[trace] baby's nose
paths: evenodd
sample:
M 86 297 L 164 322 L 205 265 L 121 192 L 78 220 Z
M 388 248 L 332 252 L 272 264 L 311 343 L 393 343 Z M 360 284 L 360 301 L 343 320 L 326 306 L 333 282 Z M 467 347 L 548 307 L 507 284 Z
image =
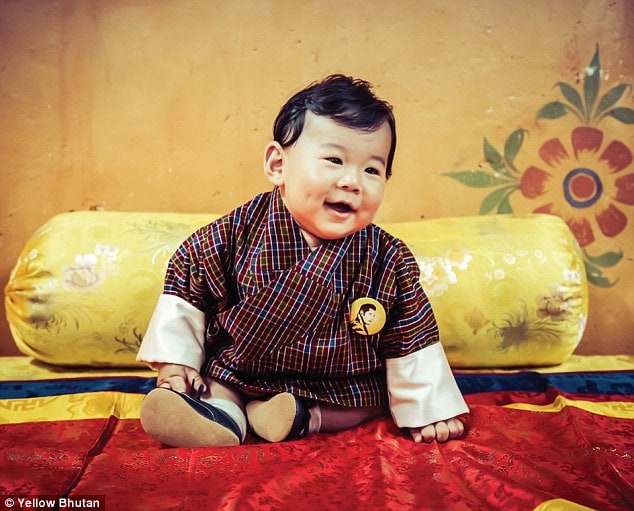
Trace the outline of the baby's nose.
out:
M 359 183 L 358 174 L 356 170 L 351 168 L 349 168 L 344 170 L 344 171 L 338 182 L 339 186 L 345 189 L 351 189 L 355 190 L 359 188 Z

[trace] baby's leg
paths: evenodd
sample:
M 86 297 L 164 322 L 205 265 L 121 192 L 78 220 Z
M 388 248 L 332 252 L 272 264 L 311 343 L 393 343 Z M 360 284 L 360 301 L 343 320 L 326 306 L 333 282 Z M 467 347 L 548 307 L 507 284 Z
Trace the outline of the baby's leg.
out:
M 238 426 L 241 434 L 241 442 L 246 438 L 247 422 L 245 411 L 244 397 L 241 392 L 236 388 L 216 380 L 204 376 L 203 380 L 206 386 L 206 391 L 201 395 L 201 400 L 224 412 L 231 417 Z
M 237 388 L 216 380 L 206 377 L 202 377 L 205 384 L 205 392 L 200 396 L 203 401 L 209 402 L 214 399 L 225 400 L 233 403 L 241 409 L 244 410 L 244 399 L 242 393 Z
M 346 407 L 323 403 L 310 403 L 289 393 L 281 393 L 268 400 L 254 400 L 249 402 L 246 407 L 246 411 L 249 423 L 254 433 L 265 440 L 272 442 L 277 442 L 301 438 L 310 433 L 327 432 L 336 432 L 352 428 L 370 420 L 388 413 L 388 406 L 355 407 Z
M 320 413 L 321 417 L 319 431 L 324 432 L 336 432 L 346 430 L 352 428 L 376 418 L 387 414 L 389 410 L 387 406 L 347 407 L 324 403 L 319 403 L 316 407 L 319 411 L 311 409 L 311 423 L 313 414 Z

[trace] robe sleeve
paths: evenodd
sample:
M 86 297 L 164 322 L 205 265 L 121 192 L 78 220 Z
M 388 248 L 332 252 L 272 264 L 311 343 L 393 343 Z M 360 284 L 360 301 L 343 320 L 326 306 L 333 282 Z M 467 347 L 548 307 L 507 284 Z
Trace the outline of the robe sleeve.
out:
M 390 405 L 390 411 L 397 426 L 417 428 L 440 421 L 452 418 L 469 411 L 465 401 L 458 387 L 445 355 L 442 345 L 438 342 L 399 358 L 386 359 L 387 382 Z
M 204 347 L 205 317 L 204 313 L 183 299 L 174 295 L 162 294 L 159 299 L 137 355 L 137 361 L 143 362 L 152 367 L 158 363 L 180 364 L 199 370 L 204 361 Z
M 388 286 L 394 299 L 394 303 L 390 309 L 389 327 L 383 331 L 381 341 L 381 355 L 386 359 L 397 359 L 406 356 L 438 342 L 439 338 L 438 327 L 431 304 L 420 284 L 420 269 L 414 256 L 409 249 L 401 240 L 393 239 L 394 250 L 385 262 L 389 266 L 382 272 L 393 279 Z
M 137 356 L 137 360 L 152 366 L 158 363 L 183 364 L 199 371 L 205 360 L 205 346 L 207 329 L 206 318 L 215 314 L 218 304 L 218 296 L 225 294 L 225 274 L 223 270 L 222 252 L 224 246 L 223 225 L 216 222 L 200 229 L 183 242 L 170 259 L 166 273 L 163 294 L 160 296 Z

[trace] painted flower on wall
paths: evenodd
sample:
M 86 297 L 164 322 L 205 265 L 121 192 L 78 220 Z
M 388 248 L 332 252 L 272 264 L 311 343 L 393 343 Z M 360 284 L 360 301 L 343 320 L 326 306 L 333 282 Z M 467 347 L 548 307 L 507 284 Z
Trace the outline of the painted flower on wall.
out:
M 511 133 L 505 142 L 503 151 L 498 151 L 485 137 L 483 150 L 486 164 L 477 169 L 453 172 L 444 174 L 472 188 L 495 188 L 481 202 L 480 215 L 494 211 L 499 214 L 512 213 L 511 196 L 533 201 L 532 212 L 559 215 L 568 225 L 583 249 L 586 271 L 590 282 L 601 287 L 615 286 L 603 273 L 604 268 L 615 266 L 623 257 L 622 250 L 605 252 L 599 255 L 591 255 L 587 249 L 596 241 L 596 233 L 601 232 L 605 237 L 615 238 L 627 231 L 629 206 L 634 206 L 634 174 L 632 150 L 621 140 L 607 140 L 603 131 L 595 126 L 607 117 L 627 124 L 634 124 L 634 109 L 616 105 L 631 87 L 628 83 L 616 85 L 599 96 L 601 70 L 598 46 L 593 58 L 585 72 L 582 94 L 570 85 L 560 81 L 557 85 L 565 100 L 547 103 L 537 113 L 536 119 L 557 119 L 566 115 L 574 115 L 580 124 L 569 133 L 542 143 L 531 165 L 521 171 L 515 164 L 515 160 L 522 147 L 527 131 L 521 128 Z
M 597 228 L 606 236 L 613 237 L 623 232 L 628 222 L 627 216 L 620 204 L 634 205 L 634 172 L 621 174 L 632 162 L 632 153 L 626 145 L 617 140 L 611 141 L 607 146 L 603 146 L 604 132 L 592 127 L 581 126 L 572 130 L 569 143 L 556 138 L 544 142 L 539 150 L 540 161 L 528 167 L 520 177 L 520 190 L 526 198 L 539 200 L 543 203 L 532 211 L 560 216 L 565 220 L 581 246 L 586 247 L 595 241 L 595 232 Z

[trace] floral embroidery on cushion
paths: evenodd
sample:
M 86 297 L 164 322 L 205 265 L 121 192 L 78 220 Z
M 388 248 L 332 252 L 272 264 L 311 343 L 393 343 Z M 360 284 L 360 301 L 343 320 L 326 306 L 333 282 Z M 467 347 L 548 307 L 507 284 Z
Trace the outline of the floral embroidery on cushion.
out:
M 138 252 L 152 254 L 151 260 L 152 264 L 163 264 L 173 253 L 177 249 L 179 245 L 193 230 L 190 224 L 151 219 L 144 222 L 130 222 L 128 232 L 139 237 L 141 241 L 139 243 L 140 248 Z
M 95 288 L 102 284 L 106 278 L 106 274 L 117 275 L 119 272 L 119 268 L 115 263 L 120 248 L 113 246 L 109 246 L 97 244 L 93 253 L 75 255 L 74 265 L 62 265 L 62 284 L 64 288 L 71 290 L 85 290 Z
M 465 322 L 471 329 L 473 335 L 476 335 L 480 329 L 487 325 L 490 321 L 479 307 L 475 306 L 471 311 L 467 312 L 463 318 Z
M 428 296 L 439 296 L 443 294 L 448 290 L 450 286 L 458 282 L 458 278 L 456 274 L 456 269 L 465 271 L 474 257 L 467 251 L 459 247 L 454 247 L 446 252 L 444 257 L 437 256 L 433 257 L 423 257 L 417 259 L 421 274 L 420 281 L 425 291 Z
M 61 284 L 67 289 L 83 290 L 99 286 L 105 279 L 105 272 L 97 267 L 98 257 L 94 254 L 76 255 L 74 265 L 64 265 L 62 268 L 63 279 Z
M 550 294 L 538 296 L 537 301 L 538 306 L 537 311 L 537 315 L 541 318 L 549 318 L 556 322 L 566 320 L 571 314 L 571 302 L 575 300 L 572 296 L 568 295 L 565 288 L 558 288 L 550 287 Z
M 529 310 L 525 303 L 521 303 L 516 309 L 505 314 L 503 318 L 493 323 L 490 330 L 499 341 L 498 349 L 502 351 L 516 350 L 532 345 L 537 349 L 543 349 L 545 345 L 555 346 L 561 343 L 562 333 L 566 330 L 548 318 L 540 318 Z

